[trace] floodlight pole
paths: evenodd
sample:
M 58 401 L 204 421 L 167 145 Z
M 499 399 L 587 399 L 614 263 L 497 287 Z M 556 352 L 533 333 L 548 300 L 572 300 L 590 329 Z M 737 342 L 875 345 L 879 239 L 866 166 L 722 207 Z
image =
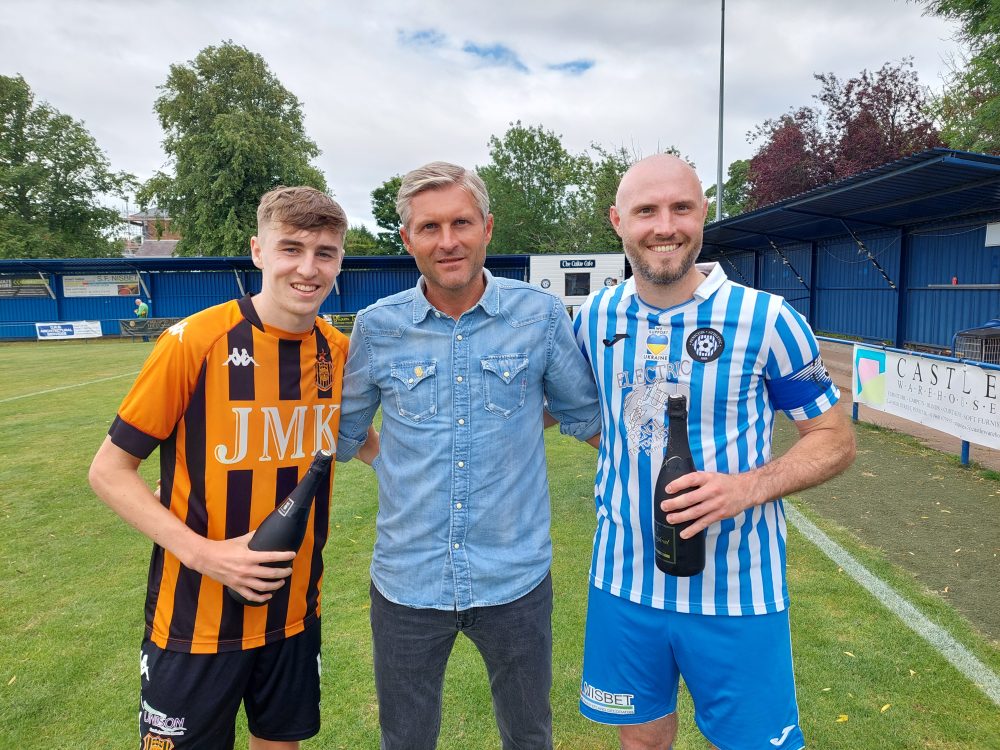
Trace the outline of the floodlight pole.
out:
M 724 92 L 724 53 L 725 31 L 725 0 L 721 0 L 721 20 L 719 98 L 718 135 L 717 174 L 716 207 L 715 218 L 717 222 L 722 219 L 723 187 L 723 114 Z

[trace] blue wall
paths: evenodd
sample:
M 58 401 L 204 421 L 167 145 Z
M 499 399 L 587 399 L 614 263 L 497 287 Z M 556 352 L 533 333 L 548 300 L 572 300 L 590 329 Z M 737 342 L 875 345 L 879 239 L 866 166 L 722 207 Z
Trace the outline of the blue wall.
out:
M 1000 247 L 985 247 L 985 220 L 973 225 L 942 224 L 917 231 L 891 229 L 856 233 L 863 250 L 849 233 L 811 243 L 779 244 L 780 254 L 772 248 L 761 249 L 756 255 L 758 288 L 784 296 L 821 333 L 883 342 L 896 346 L 917 346 L 949 350 L 955 332 L 980 325 L 993 318 L 1000 318 Z M 727 254 L 723 267 L 731 278 L 745 284 L 740 275 L 751 278 L 747 271 L 747 252 Z M 793 268 L 808 286 L 796 277 Z
M 978 326 L 992 318 L 1000 318 L 1000 246 L 985 247 L 985 226 L 957 228 L 946 227 L 911 235 L 910 240 L 910 258 L 907 290 L 905 338 L 907 343 L 936 345 L 940 340 L 949 342 L 956 331 Z M 957 279 L 958 285 L 950 284 L 953 278 Z
M 868 339 L 893 341 L 896 321 L 900 262 L 900 231 L 857 234 L 867 251 L 862 251 L 851 236 L 827 239 L 816 243 L 817 262 L 816 283 L 816 315 L 812 322 L 817 330 L 833 333 L 837 332 Z M 869 252 L 886 274 L 888 281 L 868 257 Z
M 141 272 L 141 277 L 149 292 L 141 291 L 139 296 L 150 303 L 150 317 L 181 318 L 208 307 L 241 296 L 240 283 L 246 293 L 258 293 L 261 287 L 262 275 L 246 259 L 241 268 L 225 270 L 197 270 L 199 259 L 191 258 L 186 270 Z M 135 296 L 81 297 L 66 298 L 63 294 L 62 275 L 57 271 L 50 274 L 50 284 L 57 298 L 39 297 L 0 298 L 0 338 L 36 338 L 35 322 L 100 320 L 104 335 L 120 335 L 119 321 L 134 319 Z M 380 298 L 414 286 L 420 276 L 415 263 L 410 256 L 382 257 L 353 257 L 345 259 L 345 267 L 338 278 L 338 292 L 332 293 L 322 305 L 321 313 L 356 312 Z M 495 276 L 525 280 L 527 276 L 528 255 L 488 256 L 486 265 Z M 96 259 L 93 270 L 83 271 L 76 267 L 72 273 L 107 273 Z
M 892 229 L 859 233 L 865 252 L 848 233 L 814 242 L 796 242 L 755 252 L 747 250 L 728 253 L 721 264 L 732 280 L 784 296 L 820 333 L 884 342 L 894 346 L 918 345 L 949 350 L 955 333 L 1000 316 L 1000 247 L 985 247 L 985 223 L 1000 220 L 1000 213 L 972 225 L 951 223 L 913 230 Z M 229 270 L 218 259 L 171 259 L 140 275 L 152 295 L 151 316 L 176 319 L 240 295 L 240 282 L 248 293 L 259 291 L 262 276 L 247 259 L 229 259 Z M 120 319 L 133 319 L 134 297 L 64 298 L 59 267 L 47 271 L 57 299 L 22 297 L 0 299 L 0 338 L 35 338 L 34 322 L 100 320 L 105 335 L 118 335 Z M 348 257 L 338 281 L 339 293 L 331 294 L 320 310 L 325 313 L 354 312 L 387 295 L 413 286 L 419 276 L 414 261 L 409 257 Z M 526 279 L 529 256 L 488 256 L 487 267 L 497 276 Z M 76 267 L 64 273 L 106 273 L 109 260 L 95 259 L 93 269 Z M 867 257 L 869 252 L 882 271 Z M 949 283 L 957 276 L 958 287 Z
M 810 281 L 812 269 L 812 258 L 811 245 L 806 242 L 780 247 L 780 254 L 773 249 L 762 251 L 758 261 L 758 274 L 759 288 L 782 296 L 799 312 L 809 320 L 811 310 L 810 297 Z

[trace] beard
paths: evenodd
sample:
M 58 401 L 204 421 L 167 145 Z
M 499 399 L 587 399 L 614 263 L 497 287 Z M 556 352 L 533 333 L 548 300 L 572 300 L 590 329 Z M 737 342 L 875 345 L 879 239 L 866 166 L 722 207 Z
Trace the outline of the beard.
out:
M 694 266 L 701 249 L 700 243 L 692 245 L 689 249 L 678 251 L 684 255 L 670 255 L 666 264 L 655 266 L 649 261 L 658 257 L 650 251 L 644 251 L 634 246 L 623 243 L 624 251 L 635 275 L 651 284 L 667 286 L 676 282 L 683 278 Z

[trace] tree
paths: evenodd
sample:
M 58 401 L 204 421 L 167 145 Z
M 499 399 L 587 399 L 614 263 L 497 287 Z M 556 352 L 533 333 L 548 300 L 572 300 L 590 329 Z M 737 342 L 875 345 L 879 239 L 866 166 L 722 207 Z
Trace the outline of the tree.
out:
M 911 58 L 906 58 L 897 65 L 886 63 L 874 74 L 864 69 L 859 76 L 842 84 L 833 73 L 815 76 L 822 86 L 818 99 L 826 108 L 828 127 L 833 159 L 833 176 L 839 179 L 942 144 L 938 131 L 927 114 L 928 92 L 920 83 Z
M 599 253 L 622 251 L 621 241 L 610 222 L 609 209 L 615 202 L 617 191 L 621 178 L 634 161 L 633 156 L 622 146 L 609 151 L 597 144 L 592 144 L 591 149 L 595 154 L 582 161 L 583 177 L 577 201 L 577 213 L 572 230 L 577 239 L 578 252 Z
M 345 240 L 345 255 L 354 256 L 367 256 L 384 254 L 378 246 L 376 236 L 364 225 L 350 226 L 346 233 Z
M 957 21 L 960 26 L 960 37 L 970 50 L 963 69 L 954 64 L 942 92 L 933 102 L 933 111 L 942 127 L 941 138 L 952 148 L 1000 155 L 1000 6 L 995 2 L 984 2 L 980 0 L 921 0 L 929 13 Z
M 97 257 L 120 253 L 121 246 L 109 240 L 110 232 L 122 223 L 118 211 L 99 203 L 103 196 L 123 196 L 132 186 L 132 175 L 111 172 L 108 160 L 84 125 L 43 102 L 36 104 L 33 92 L 22 77 L 0 76 L 0 257 L 14 258 L 63 257 Z
M 727 179 L 724 183 L 722 213 L 723 218 L 739 215 L 752 209 L 753 205 L 750 200 L 749 185 L 749 160 L 736 160 L 730 164 L 727 173 Z M 706 195 L 709 199 L 709 208 L 705 223 L 715 221 L 716 209 L 715 211 L 717 186 L 713 185 L 706 190 Z
M 315 143 L 306 137 L 300 101 L 279 82 L 261 56 L 229 41 L 217 47 L 207 47 L 186 65 L 173 65 L 154 107 L 166 135 L 162 145 L 174 168 L 174 175 L 159 172 L 140 190 L 140 203 L 154 202 L 169 214 L 182 237 L 177 253 L 185 255 L 245 255 L 256 228 L 256 209 L 262 194 L 279 185 L 307 185 L 326 191 L 325 179 L 309 161 L 320 153 Z
M 818 112 L 814 108 L 803 107 L 759 126 L 750 140 L 765 137 L 765 142 L 751 159 L 748 168 L 749 198 L 753 206 L 763 206 L 806 191 L 832 180 L 831 159 L 828 152 L 829 147 L 820 129 Z
M 928 101 L 927 91 L 919 82 L 910 58 L 896 64 L 887 63 L 873 74 L 864 69 L 858 77 L 842 82 L 832 73 L 814 75 L 821 85 L 820 93 L 815 96 L 821 107 L 803 107 L 767 121 L 750 133 L 750 141 L 764 140 L 750 161 L 748 175 L 750 201 L 756 206 L 762 206 L 825 184 L 941 144 L 938 132 L 927 113 Z
M 400 219 L 396 210 L 396 199 L 401 185 L 402 175 L 395 175 L 377 188 L 371 193 L 373 214 L 378 226 L 385 231 L 376 234 L 376 241 L 383 255 L 405 255 L 406 251 L 399 233 L 400 225 Z
M 584 174 L 584 163 L 581 158 L 572 156 L 562 145 L 560 136 L 539 126 L 525 126 L 520 121 L 513 123 L 502 137 L 491 136 L 489 143 L 491 160 L 489 164 L 477 170 L 489 190 L 495 222 L 490 252 L 498 254 L 525 253 L 568 253 L 584 251 L 574 233 L 566 230 L 573 226 L 579 206 L 579 190 Z

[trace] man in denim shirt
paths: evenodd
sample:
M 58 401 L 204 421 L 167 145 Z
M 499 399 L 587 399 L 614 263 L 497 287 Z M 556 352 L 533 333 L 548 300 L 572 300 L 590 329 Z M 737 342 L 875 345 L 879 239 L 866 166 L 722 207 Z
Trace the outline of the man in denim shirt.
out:
M 497 722 L 504 749 L 551 748 L 551 613 L 552 609 L 550 513 L 543 440 L 543 407 L 561 423 L 562 433 L 592 441 L 601 429 L 596 390 L 589 368 L 575 342 L 570 319 L 558 298 L 523 282 L 495 277 L 483 267 L 493 224 L 486 187 L 475 172 L 437 161 L 404 176 L 397 200 L 403 242 L 423 275 L 415 288 L 380 300 L 357 315 L 346 367 L 337 460 L 348 460 L 363 442 L 378 406 L 382 406 L 381 454 L 374 463 L 379 485 L 379 508 L 371 573 L 371 627 L 383 749 L 429 750 L 437 745 L 445 668 L 458 632 L 466 633 L 483 656 L 490 679 Z

